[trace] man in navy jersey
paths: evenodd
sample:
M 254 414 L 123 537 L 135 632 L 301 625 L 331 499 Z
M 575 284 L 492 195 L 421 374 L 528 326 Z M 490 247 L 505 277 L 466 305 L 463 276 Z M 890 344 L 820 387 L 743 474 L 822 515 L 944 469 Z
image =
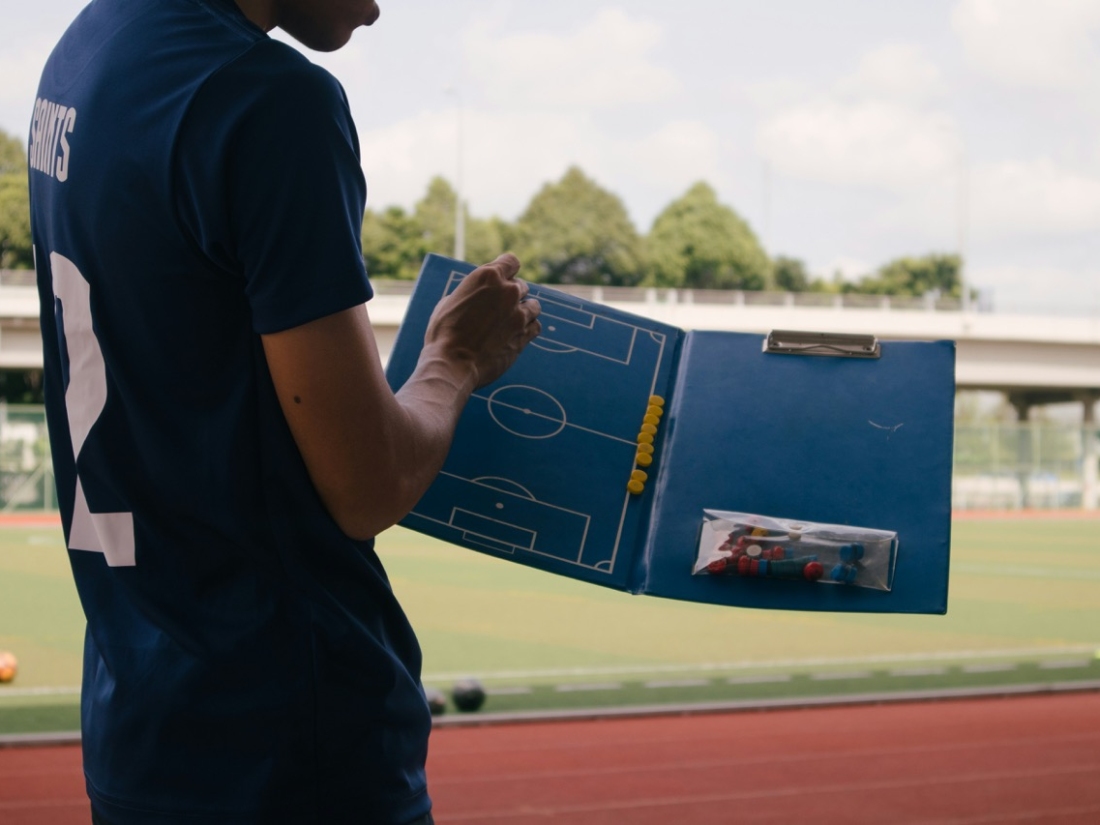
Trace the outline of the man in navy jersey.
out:
M 416 373 L 396 395 L 386 385 L 365 304 L 371 296 L 359 241 L 366 191 L 356 135 L 343 90 L 329 74 L 265 33 L 279 26 L 312 49 L 335 50 L 380 14 L 371 0 L 93 0 L 65 33 L 43 71 L 29 136 L 31 199 L 44 346 L 47 410 L 59 498 L 72 568 L 87 620 L 82 710 L 85 773 L 95 819 L 107 823 L 430 823 L 424 767 L 430 720 L 420 681 L 420 650 L 374 551 L 373 537 L 406 515 L 441 467 L 469 393 L 500 376 L 539 330 L 537 301 L 527 300 L 515 257 L 505 255 L 474 273 L 435 312 Z

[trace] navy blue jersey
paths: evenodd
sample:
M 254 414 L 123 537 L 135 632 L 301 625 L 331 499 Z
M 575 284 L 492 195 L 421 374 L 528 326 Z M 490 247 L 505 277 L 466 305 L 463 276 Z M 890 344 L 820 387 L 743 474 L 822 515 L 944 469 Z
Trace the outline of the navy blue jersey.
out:
M 47 410 L 59 498 L 72 567 L 88 621 L 82 703 L 85 768 L 92 804 L 115 823 L 219 822 L 402 823 L 428 812 L 424 767 L 430 719 L 419 681 L 420 650 L 370 543 L 349 540 L 328 515 L 308 476 L 277 401 L 259 338 L 362 303 L 371 296 L 358 242 L 365 198 L 357 139 L 342 89 L 330 75 L 253 26 L 230 0 L 95 0 L 77 18 L 48 60 L 37 96 L 29 140 L 32 221 L 41 304 Z

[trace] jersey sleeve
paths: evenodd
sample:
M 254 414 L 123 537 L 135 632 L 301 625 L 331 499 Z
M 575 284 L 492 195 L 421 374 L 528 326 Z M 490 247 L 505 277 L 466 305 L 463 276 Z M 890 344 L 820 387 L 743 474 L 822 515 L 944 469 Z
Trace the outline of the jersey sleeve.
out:
M 343 89 L 331 75 L 282 43 L 264 40 L 214 74 L 197 93 L 181 126 L 173 157 L 176 208 L 183 230 L 216 273 L 242 279 L 255 333 L 264 334 L 285 330 L 368 301 L 372 294 L 362 258 L 361 231 L 367 189 L 360 164 L 358 140 Z

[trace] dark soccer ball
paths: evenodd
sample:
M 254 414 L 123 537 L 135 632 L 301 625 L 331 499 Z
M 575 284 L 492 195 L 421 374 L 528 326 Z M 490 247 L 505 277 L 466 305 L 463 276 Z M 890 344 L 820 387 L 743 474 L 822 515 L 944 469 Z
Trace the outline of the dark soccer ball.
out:
M 485 702 L 486 696 L 484 688 L 477 680 L 471 679 L 457 681 L 452 690 L 452 698 L 457 709 L 463 712 L 474 712 L 480 709 Z
M 446 697 L 442 691 L 431 688 L 425 689 L 425 694 L 431 715 L 435 716 L 444 714 L 446 710 Z

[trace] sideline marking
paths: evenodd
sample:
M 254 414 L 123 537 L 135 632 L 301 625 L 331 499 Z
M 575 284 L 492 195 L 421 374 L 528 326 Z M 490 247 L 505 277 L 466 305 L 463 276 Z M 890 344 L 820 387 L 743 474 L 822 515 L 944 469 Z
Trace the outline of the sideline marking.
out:
M 705 679 L 687 679 L 683 680 L 650 681 L 643 684 L 643 688 L 652 689 L 690 687 L 701 687 L 710 685 L 712 681 Z
M 1082 668 L 1089 667 L 1091 663 L 1089 659 L 1074 659 L 1072 660 L 1053 660 L 1042 662 L 1038 665 L 1040 669 L 1048 670 L 1059 669 Z
M 535 678 L 554 678 L 576 676 L 624 676 L 632 674 L 646 674 L 773 669 L 807 669 L 821 666 L 886 664 L 912 662 L 946 662 L 970 659 L 1026 659 L 1035 657 L 1080 654 L 1093 655 L 1100 647 L 1100 641 L 1089 644 L 1009 649 L 949 651 L 875 655 L 860 657 L 817 657 L 717 663 L 691 663 L 660 665 L 634 665 L 487 671 L 477 674 L 477 678 L 484 680 L 497 680 Z M 469 671 L 423 674 L 423 682 L 452 681 L 470 676 Z
M 894 669 L 889 672 L 889 676 L 896 677 L 935 676 L 946 675 L 948 669 L 944 667 L 929 667 L 925 668 L 900 668 Z
M 869 678 L 873 675 L 871 671 L 852 671 L 848 672 L 829 672 L 813 673 L 810 677 L 812 681 L 851 680 L 858 679 Z
M 66 686 L 68 687 L 43 687 L 21 688 L 0 688 L 0 698 L 9 697 L 25 697 L 55 695 L 79 695 L 81 691 L 80 687 Z
M 614 682 L 608 683 L 570 684 L 555 685 L 554 692 L 575 692 L 598 691 L 619 690 L 623 688 L 622 683 Z

